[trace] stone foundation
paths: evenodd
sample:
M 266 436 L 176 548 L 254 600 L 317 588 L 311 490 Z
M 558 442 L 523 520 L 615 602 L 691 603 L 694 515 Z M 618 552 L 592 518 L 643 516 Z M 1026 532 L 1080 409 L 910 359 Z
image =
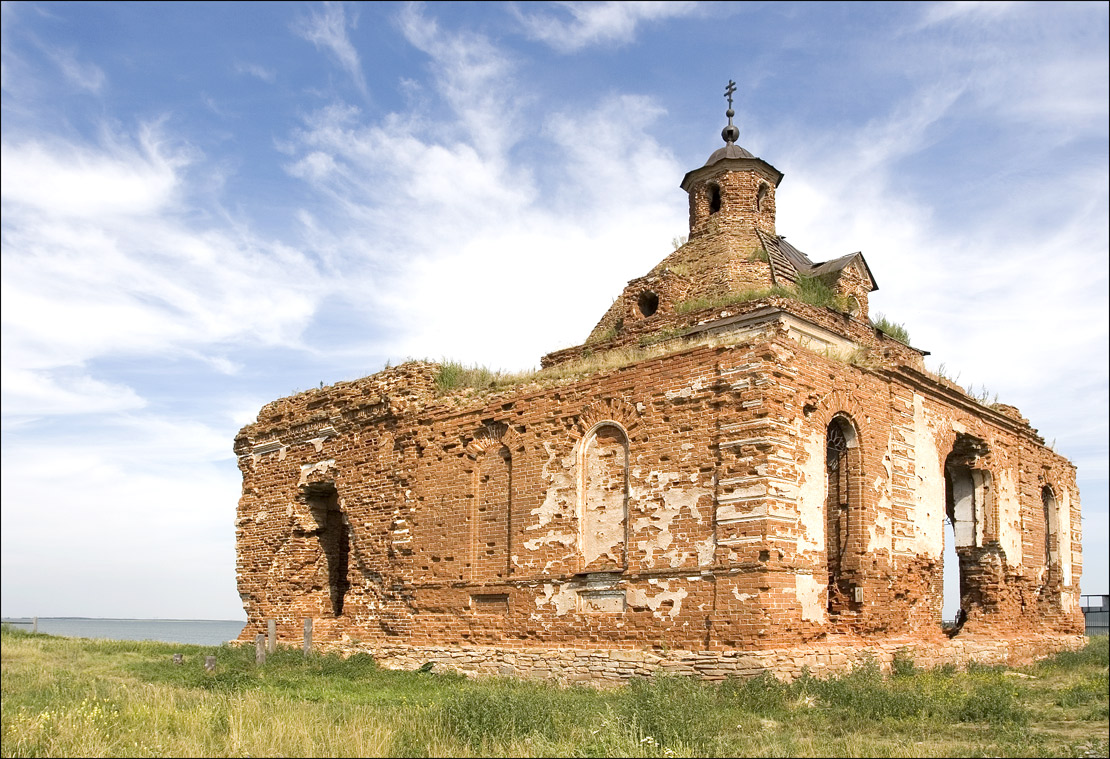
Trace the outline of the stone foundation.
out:
M 963 669 L 971 661 L 987 665 L 1024 665 L 1057 652 L 1082 648 L 1088 639 L 1081 635 L 1053 635 L 1033 637 L 996 638 L 986 637 L 970 639 L 960 637 L 929 642 L 907 638 L 876 643 L 830 642 L 802 647 L 752 651 L 664 651 L 534 648 L 366 646 L 355 643 L 333 644 L 326 647 L 346 653 L 369 653 L 386 669 L 413 670 L 432 662 L 436 672 L 459 672 L 469 677 L 506 676 L 552 680 L 562 683 L 618 684 L 635 677 L 646 677 L 659 673 L 693 676 L 712 681 L 733 677 L 754 677 L 766 673 L 790 682 L 806 671 L 819 678 L 847 672 L 857 666 L 873 661 L 888 673 L 897 654 L 908 655 L 920 669 L 952 664 Z

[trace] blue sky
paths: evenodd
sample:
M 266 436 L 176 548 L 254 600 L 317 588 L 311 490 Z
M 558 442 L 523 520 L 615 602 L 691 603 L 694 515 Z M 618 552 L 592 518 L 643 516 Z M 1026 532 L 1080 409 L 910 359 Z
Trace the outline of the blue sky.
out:
M 408 357 L 449 357 L 511 369 L 533 367 L 542 353 L 581 342 L 624 285 L 663 258 L 688 225 L 680 179 L 719 146 L 725 82 L 736 79 L 740 143 L 787 175 L 778 194 L 778 230 L 817 261 L 862 249 L 880 285 L 871 308 L 905 325 L 934 368 L 1019 407 L 1046 439 L 1078 465 L 1084 513 L 1084 593 L 1108 591 L 1108 9 L 1106 4 L 567 3 L 337 4 L 42 3 L 4 3 L 2 21 L 2 611 L 4 615 L 242 618 L 234 581 L 234 515 L 240 480 L 231 448 L 234 435 L 269 399 L 365 374 Z

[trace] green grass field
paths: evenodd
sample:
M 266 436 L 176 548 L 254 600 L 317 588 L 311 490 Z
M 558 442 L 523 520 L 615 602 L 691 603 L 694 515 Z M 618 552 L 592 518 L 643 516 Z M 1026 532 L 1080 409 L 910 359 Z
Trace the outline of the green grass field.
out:
M 390 756 L 498 755 L 515 756 L 1108 756 L 1108 645 L 1105 637 L 1092 640 L 1086 649 L 1019 669 L 984 667 L 922 671 L 902 660 L 886 679 L 872 666 L 829 681 L 804 678 L 788 685 L 767 677 L 714 684 L 673 677 L 654 678 L 607 690 L 500 679 L 469 681 L 459 676 L 381 670 L 369 656 L 303 658 L 299 651 L 279 651 L 262 667 L 255 667 L 253 648 L 194 646 L 62 638 L 2 630 L 2 756 Z M 215 674 L 203 670 L 205 654 L 218 657 Z M 184 653 L 183 666 L 170 661 L 174 652 Z

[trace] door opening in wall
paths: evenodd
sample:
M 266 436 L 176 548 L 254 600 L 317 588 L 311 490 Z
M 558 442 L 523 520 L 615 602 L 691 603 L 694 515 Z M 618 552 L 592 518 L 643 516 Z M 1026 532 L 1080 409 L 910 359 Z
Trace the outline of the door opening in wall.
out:
M 976 513 L 975 480 L 969 467 L 962 463 L 962 455 L 952 452 L 945 463 L 945 533 L 944 566 L 942 570 L 941 626 L 953 634 L 958 631 L 968 617 L 965 602 L 967 595 L 966 579 L 963 575 L 962 559 L 976 543 Z
M 349 588 L 349 580 L 348 576 L 350 545 L 349 529 L 346 518 L 340 506 L 337 491 L 333 483 L 317 483 L 307 487 L 305 491 L 306 501 L 319 527 L 317 533 L 326 566 L 327 580 L 332 615 L 342 616 L 346 594 Z

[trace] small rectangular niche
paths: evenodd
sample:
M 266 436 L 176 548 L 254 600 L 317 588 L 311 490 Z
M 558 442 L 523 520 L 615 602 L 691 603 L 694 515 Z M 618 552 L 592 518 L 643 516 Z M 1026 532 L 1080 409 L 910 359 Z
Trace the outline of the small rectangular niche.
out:
M 626 609 L 626 595 L 624 590 L 600 590 L 598 591 L 579 591 L 579 598 L 580 610 L 584 613 L 623 613 Z
M 470 608 L 475 614 L 495 615 L 503 616 L 508 614 L 508 604 L 509 598 L 507 593 L 497 593 L 495 594 L 472 594 L 470 597 Z

